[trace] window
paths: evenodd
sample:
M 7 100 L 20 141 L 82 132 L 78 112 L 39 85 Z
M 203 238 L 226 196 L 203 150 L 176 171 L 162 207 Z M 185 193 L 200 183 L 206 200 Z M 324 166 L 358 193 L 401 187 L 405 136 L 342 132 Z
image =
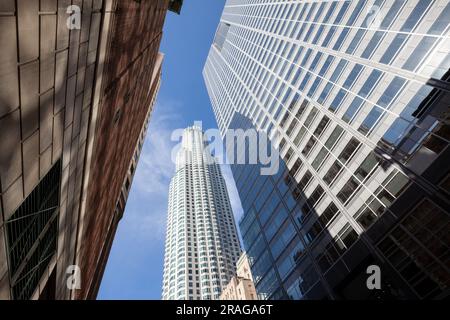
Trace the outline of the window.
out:
M 50 170 L 20 206 L 6 222 L 7 245 L 10 264 L 11 279 L 16 279 L 12 283 L 13 299 L 30 299 L 42 275 L 47 269 L 48 264 L 56 250 L 58 226 L 59 198 L 61 175 L 61 162 L 59 159 Z M 45 234 L 41 233 L 46 229 Z
M 377 124 L 383 113 L 383 110 L 376 106 L 375 105 L 362 123 L 358 129 L 358 131 L 365 135 L 369 134 L 375 125 Z
M 324 131 L 326 127 L 330 121 L 330 119 L 326 116 L 324 116 L 318 125 L 318 126 L 314 132 L 314 136 L 318 138 L 320 138 L 320 137 Z
M 323 179 L 328 185 L 331 185 L 332 183 L 339 174 L 342 168 L 342 166 L 339 161 L 335 161 L 333 165 L 331 167 L 326 174 Z
M 221 51 L 226 40 L 226 38 L 230 28 L 230 24 L 226 23 L 220 23 L 220 24 L 216 33 L 215 40 L 214 38 L 214 43 L 220 51 Z
M 314 136 L 310 138 L 310 139 L 307 143 L 302 151 L 302 154 L 307 157 L 315 145 L 317 141 L 317 140 Z
M 330 105 L 329 110 L 333 112 L 336 112 L 339 108 L 344 98 L 347 93 L 347 91 L 343 89 L 341 89 L 338 93 L 335 98 Z
M 315 205 L 321 198 L 324 193 L 324 190 L 320 185 L 316 187 L 316 188 L 311 195 L 307 198 L 305 203 L 302 208 L 303 212 L 307 213 L 310 210 L 308 209 L 312 209 Z
M 310 171 L 306 171 L 303 177 L 298 184 L 298 185 L 301 189 L 305 189 L 307 185 L 308 185 L 312 178 L 312 175 Z
M 350 123 L 359 111 L 363 103 L 363 100 L 359 97 L 355 97 L 355 98 L 350 105 L 345 113 L 342 118 L 345 122 Z
M 283 204 L 280 204 L 273 216 L 273 217 L 270 222 L 271 223 L 268 223 L 265 229 L 265 232 L 267 240 L 270 241 L 278 230 L 279 230 L 281 226 L 284 222 L 288 216 L 288 214 Z
M 363 66 L 359 64 L 356 64 L 348 76 L 347 79 L 344 83 L 343 87 L 346 89 L 350 89 L 356 81 L 363 68 Z
M 419 23 L 422 17 L 427 10 L 427 9 L 431 2 L 428 0 L 419 0 L 419 2 L 415 5 L 414 9 L 409 16 L 401 29 L 402 32 L 412 32 L 417 24 Z
M 340 159 L 344 164 L 348 162 L 354 153 L 359 147 L 362 144 L 355 138 L 351 138 L 351 139 L 342 152 L 339 157 L 339 161 Z
M 385 53 L 382 57 L 380 61 L 381 63 L 386 64 L 390 64 L 395 57 L 398 52 L 406 41 L 408 37 L 408 35 L 404 34 L 397 34 L 397 35 L 393 40 Z
M 317 219 L 316 221 L 306 233 L 305 236 L 305 240 L 308 244 L 309 243 L 315 240 L 320 233 L 334 221 L 335 221 L 339 213 L 339 211 L 335 204 L 332 202 Z
M 295 176 L 298 171 L 302 166 L 303 164 L 300 159 L 297 159 L 294 164 L 292 168 L 289 172 L 290 175 L 294 177 L 295 177 Z
M 337 195 L 337 198 L 344 204 L 346 204 L 349 199 L 350 201 L 350 198 L 359 187 L 360 185 L 359 181 L 354 177 L 352 176 L 343 187 Z
M 370 152 L 370 153 L 357 170 L 356 169 L 355 175 L 360 181 L 364 181 L 378 164 L 379 162 L 378 158 L 374 152 Z
M 345 250 L 349 248 L 353 243 L 355 243 L 358 238 L 358 235 L 351 226 L 347 223 L 341 230 L 338 234 L 335 240 L 337 244 L 340 248 Z
M 270 269 L 270 270 L 264 277 L 257 285 L 256 287 L 258 294 L 259 299 L 262 300 L 268 299 L 278 287 L 278 281 L 276 275 L 276 274 L 273 268 Z M 267 266 L 269 266 L 271 262 L 268 262 Z
M 435 297 L 447 289 L 448 272 L 445 268 L 446 263 L 445 260 L 448 250 L 448 246 L 445 242 L 447 237 L 443 236 L 448 234 L 449 220 L 448 216 L 442 209 L 429 199 L 425 198 L 410 213 L 387 237 L 378 244 L 378 247 L 385 257 L 393 266 L 414 289 L 419 297 L 426 299 Z

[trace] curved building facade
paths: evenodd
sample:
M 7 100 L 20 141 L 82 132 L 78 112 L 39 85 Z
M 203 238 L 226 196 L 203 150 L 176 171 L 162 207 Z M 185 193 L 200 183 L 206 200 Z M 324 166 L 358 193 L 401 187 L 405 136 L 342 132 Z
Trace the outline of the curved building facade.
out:
M 181 147 L 176 157 L 176 172 L 170 184 L 167 227 L 165 251 L 163 289 L 162 296 L 163 300 L 203 300 L 218 299 L 222 290 L 235 273 L 235 266 L 241 252 L 231 206 L 224 179 L 219 166 L 205 148 L 204 135 L 200 127 L 194 126 L 184 130 Z

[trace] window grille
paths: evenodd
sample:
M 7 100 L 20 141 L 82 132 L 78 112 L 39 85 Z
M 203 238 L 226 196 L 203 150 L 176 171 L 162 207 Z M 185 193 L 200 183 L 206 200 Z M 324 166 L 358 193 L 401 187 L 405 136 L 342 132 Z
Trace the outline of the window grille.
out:
M 11 276 L 12 295 L 14 299 L 30 299 L 43 274 L 56 250 L 56 245 L 58 229 L 59 196 L 61 176 L 61 161 L 59 160 L 23 202 L 6 223 L 7 239 L 10 272 Z

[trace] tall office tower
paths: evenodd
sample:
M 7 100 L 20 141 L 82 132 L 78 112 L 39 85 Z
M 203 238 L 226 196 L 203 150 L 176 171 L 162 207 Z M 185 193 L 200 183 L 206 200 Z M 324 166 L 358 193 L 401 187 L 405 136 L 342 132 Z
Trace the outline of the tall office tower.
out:
M 162 295 L 163 300 L 217 300 L 221 292 L 235 273 L 236 265 L 241 252 L 232 210 L 225 182 L 221 172 L 220 166 L 205 147 L 204 134 L 198 125 L 184 129 L 181 147 L 177 154 L 175 175 L 172 179 L 170 185 L 164 267 L 164 273 Z
M 162 29 L 167 10 L 180 11 L 181 0 L 136 1 L 98 0 L 73 1 L 67 0 L 42 0 L 38 1 L 2 0 L 0 4 L 0 163 L 0 299 L 92 299 L 96 296 L 117 225 L 122 215 L 135 166 L 159 84 L 162 58 L 158 53 Z M 81 282 L 69 281 L 79 277 Z
M 218 123 L 223 135 L 228 128 L 251 128 L 268 133 L 274 147 L 280 151 L 280 171 L 274 176 L 260 176 L 257 165 L 233 165 L 232 169 L 245 212 L 240 227 L 258 293 L 261 298 L 284 299 L 378 299 L 391 298 L 436 299 L 448 297 L 450 282 L 449 264 L 450 166 L 449 131 L 450 79 L 450 3 L 446 0 L 385 0 L 320 1 L 228 0 L 204 69 L 204 77 Z M 372 284 L 381 275 L 381 290 Z

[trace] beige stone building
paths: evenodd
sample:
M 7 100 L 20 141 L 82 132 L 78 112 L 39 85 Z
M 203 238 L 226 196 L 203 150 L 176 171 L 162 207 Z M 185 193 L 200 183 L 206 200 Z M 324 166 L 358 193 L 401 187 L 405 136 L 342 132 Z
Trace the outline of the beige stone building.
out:
M 247 256 L 244 251 L 239 259 L 237 263 L 237 269 L 236 274 L 230 281 L 226 287 L 221 293 L 220 300 L 258 300 L 256 290 L 254 285 L 250 267 L 249 262 Z

